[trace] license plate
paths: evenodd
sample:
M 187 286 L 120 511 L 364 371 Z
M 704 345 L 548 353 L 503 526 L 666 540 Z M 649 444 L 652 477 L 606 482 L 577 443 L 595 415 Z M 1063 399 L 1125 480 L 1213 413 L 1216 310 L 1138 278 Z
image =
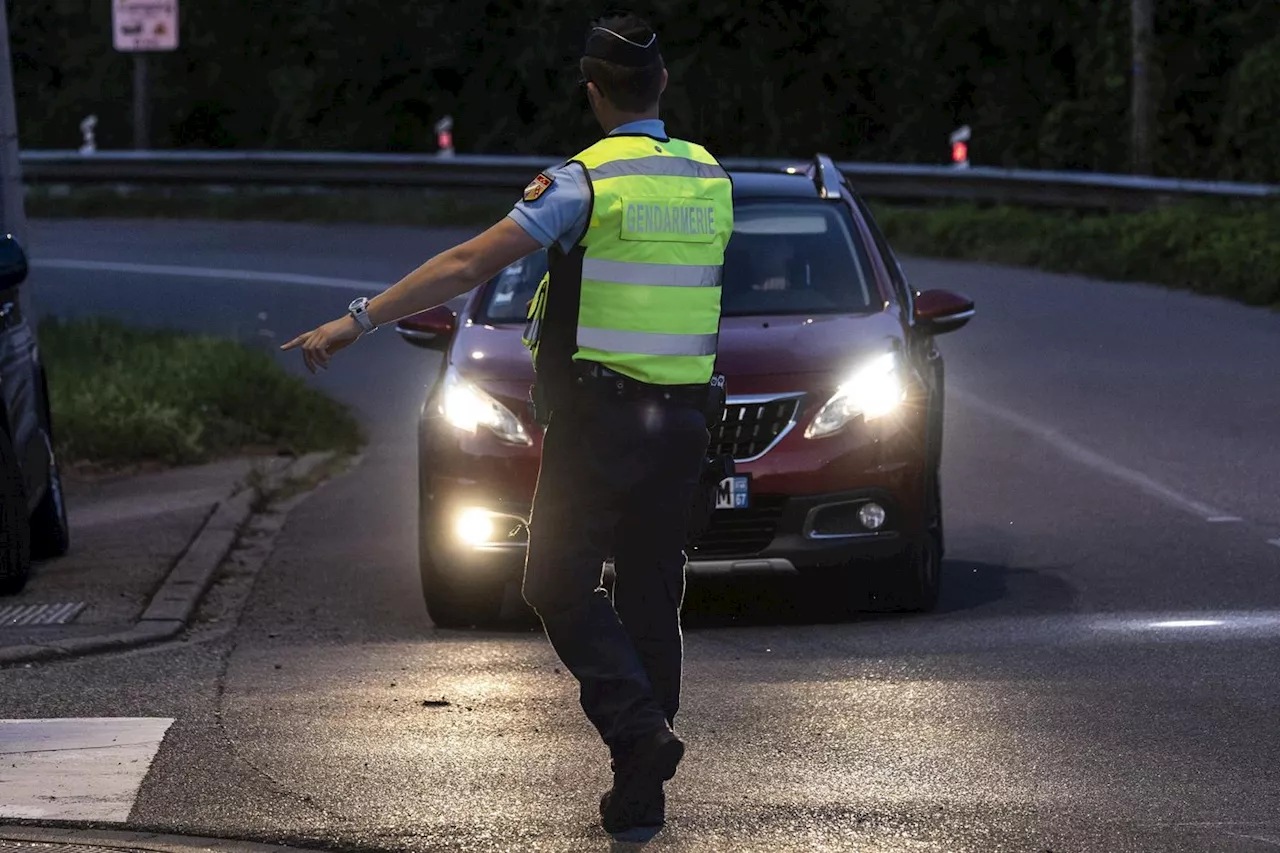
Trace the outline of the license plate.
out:
M 716 498 L 716 509 L 738 509 L 749 508 L 749 478 L 745 476 L 734 476 L 723 479 L 718 488 Z

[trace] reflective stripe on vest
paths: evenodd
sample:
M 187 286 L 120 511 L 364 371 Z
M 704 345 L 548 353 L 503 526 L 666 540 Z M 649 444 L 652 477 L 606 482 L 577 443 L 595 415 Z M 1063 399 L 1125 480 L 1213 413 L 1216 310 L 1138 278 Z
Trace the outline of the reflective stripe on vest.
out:
M 549 280 L 549 273 L 543 275 L 528 306 L 526 317 L 526 324 L 522 339 L 524 346 L 531 350 L 536 356 L 537 346 L 540 336 L 545 303 L 546 290 Z
M 579 244 L 583 249 L 575 359 L 596 362 L 625 375 L 653 384 L 699 384 L 708 382 L 713 371 L 720 319 L 721 279 L 725 250 L 733 225 L 732 188 L 726 172 L 703 147 L 676 139 L 664 142 L 643 136 L 616 136 L 603 139 L 574 158 L 585 167 L 594 193 L 589 224 Z
M 577 336 L 578 345 L 602 351 L 634 353 L 651 356 L 703 356 L 712 355 L 716 352 L 717 334 L 694 335 L 688 334 L 670 334 L 603 329 L 579 326 Z
M 588 176 L 593 182 L 622 176 L 635 175 L 681 177 L 716 179 L 727 179 L 728 175 L 718 164 L 701 162 L 676 156 L 652 155 L 631 159 L 610 161 L 595 167 L 588 167 Z
M 588 257 L 584 259 L 582 273 L 584 279 L 620 284 L 687 287 L 714 287 L 720 285 L 722 266 L 679 265 L 616 261 Z

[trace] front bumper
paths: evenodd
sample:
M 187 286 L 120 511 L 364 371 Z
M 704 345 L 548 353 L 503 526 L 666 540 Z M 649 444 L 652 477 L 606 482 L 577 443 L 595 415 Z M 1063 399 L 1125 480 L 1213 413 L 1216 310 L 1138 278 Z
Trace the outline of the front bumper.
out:
M 740 574 L 790 574 L 805 570 L 842 566 L 856 560 L 885 559 L 903 551 L 914 519 L 900 501 L 886 491 L 873 489 L 817 496 L 795 497 L 759 496 L 748 510 L 717 510 L 706 533 L 687 551 L 690 576 L 722 576 Z M 424 541 L 437 561 L 446 561 L 458 571 L 480 577 L 519 578 L 523 571 L 527 541 L 528 504 L 480 499 L 473 495 L 438 496 L 426 506 Z M 453 520 L 470 507 L 495 513 L 495 536 L 482 544 L 463 543 L 454 533 Z M 885 522 L 877 532 L 857 528 L 856 508 L 871 500 L 885 509 Z
M 882 489 L 867 489 L 817 496 L 789 497 L 763 495 L 754 497 L 751 508 L 740 510 L 717 510 L 708 529 L 689 550 L 690 572 L 711 574 L 790 571 L 837 566 L 856 560 L 887 558 L 902 551 L 916 520 L 901 501 Z M 885 511 L 885 523 L 877 530 L 868 530 L 857 521 L 857 509 L 870 502 L 878 503 Z

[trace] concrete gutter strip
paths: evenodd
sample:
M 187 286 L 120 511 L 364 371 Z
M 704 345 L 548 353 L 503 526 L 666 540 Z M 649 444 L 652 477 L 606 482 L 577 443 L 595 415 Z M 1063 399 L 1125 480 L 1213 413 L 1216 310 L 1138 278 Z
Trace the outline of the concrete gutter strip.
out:
M 216 571 L 233 546 L 243 525 L 251 514 L 256 495 L 253 490 L 245 489 L 229 499 L 221 502 L 169 574 L 140 618 L 141 623 L 175 621 L 184 623 L 188 620 L 211 583 Z
M 0 666 L 73 657 L 87 654 L 129 649 L 174 637 L 184 629 L 252 514 L 257 497 L 257 491 L 238 483 L 230 496 L 219 503 L 173 567 L 133 628 L 109 634 L 65 639 L 41 645 L 25 645 L 0 648 Z M 305 480 L 332 458 L 332 453 L 311 453 L 267 473 L 267 490 L 274 491 L 291 480 Z
M 298 848 L 221 839 L 138 832 L 67 829 L 5 825 L 0 825 L 0 841 L 10 841 L 41 844 L 74 846 L 78 850 L 100 848 L 105 851 L 147 851 L 151 853 L 250 853 L 315 853 Z

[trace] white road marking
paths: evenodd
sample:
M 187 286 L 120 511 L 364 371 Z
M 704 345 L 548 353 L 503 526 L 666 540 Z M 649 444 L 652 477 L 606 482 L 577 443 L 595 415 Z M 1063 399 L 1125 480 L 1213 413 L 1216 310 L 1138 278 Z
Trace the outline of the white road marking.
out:
M 388 286 L 388 282 L 377 282 L 289 273 L 201 267 L 67 259 L 33 259 L 30 264 L 34 268 L 128 273 L 132 274 L 278 283 L 352 290 L 381 292 Z
M 1054 447 L 1069 458 L 1085 466 L 1134 486 L 1151 495 L 1207 521 L 1237 519 L 1231 514 L 1182 494 L 1142 473 L 1122 465 L 1060 434 L 1057 430 L 998 405 L 986 401 L 953 387 L 948 387 L 948 393 L 985 412 L 1029 433 Z
M 142 783 L 173 719 L 167 718 L 70 718 L 60 719 L 0 720 L 0 818 L 67 820 L 127 821 Z
M 1268 540 L 1268 544 L 1278 547 L 1280 547 L 1280 539 L 1272 539 Z
M 1237 516 L 1218 516 L 1205 519 L 1208 523 L 1223 523 L 1242 522 L 1241 518 Z
M 1255 835 L 1251 835 L 1240 833 L 1228 833 L 1231 835 L 1240 838 L 1262 842 L 1273 846 L 1280 847 L 1280 834 L 1272 836 Z

